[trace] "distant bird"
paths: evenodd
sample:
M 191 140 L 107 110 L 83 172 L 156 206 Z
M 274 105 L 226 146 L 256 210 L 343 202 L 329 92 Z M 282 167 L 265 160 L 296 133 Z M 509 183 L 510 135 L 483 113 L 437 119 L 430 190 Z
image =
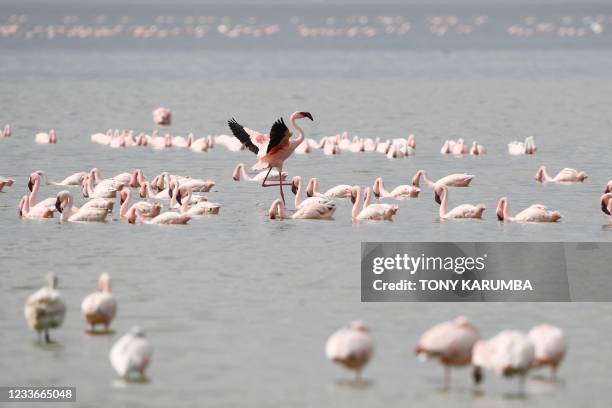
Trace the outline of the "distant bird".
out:
M 12 131 L 10 126 L 9 124 L 5 125 L 5 126 L 0 134 L 1 137 L 9 137 L 12 135 Z
M 172 114 L 170 110 L 166 108 L 162 107 L 159 107 L 152 112 L 153 120 L 155 124 L 165 126 L 169 126 L 171 123 L 172 118 Z
M 143 330 L 136 326 L 119 339 L 112 347 L 109 354 L 109 358 L 112 365 L 118 375 L 128 381 L 132 380 L 141 381 L 146 380 L 145 371 L 151 362 L 153 351 L 152 347 L 146 338 Z
M 566 353 L 566 342 L 564 334 L 560 328 L 547 324 L 543 324 L 533 328 L 527 333 L 535 348 L 535 358 L 532 366 L 536 367 L 549 366 L 551 369 L 551 379 L 555 379 L 557 370 Z
M 354 186 L 353 189 L 355 199 L 351 214 L 353 220 L 392 221 L 399 208 L 397 205 L 386 204 L 378 203 L 370 204 L 371 200 L 371 195 L 369 187 L 365 187 L 365 201 L 362 208 L 361 188 L 358 186 Z
M 319 182 L 318 178 L 311 178 L 308 183 L 306 189 L 306 193 L 308 197 L 326 197 L 330 199 L 336 199 L 349 198 L 352 200 L 354 200 L 352 185 L 345 184 L 341 184 L 331 187 L 324 192 L 318 192 Z
M 445 368 L 444 383 L 445 387 L 450 386 L 450 368 L 465 366 L 471 363 L 472 359 L 472 349 L 474 345 L 480 338 L 478 330 L 464 317 L 460 316 L 453 320 L 441 323 L 434 326 L 423 334 L 415 351 L 418 356 L 425 359 L 437 359 Z
M 589 176 L 584 172 L 579 172 L 575 169 L 571 168 L 563 168 L 556 176 L 552 177 L 549 175 L 546 166 L 540 166 L 537 172 L 535 177 L 536 181 L 540 183 L 544 182 L 565 183 L 571 183 L 584 182 Z
M 315 202 L 307 205 L 303 205 L 292 214 L 288 214 L 281 199 L 276 199 L 272 204 L 268 212 L 270 219 L 331 219 L 335 212 L 336 208 L 334 203 L 328 201 L 320 203 Z
M 251 181 L 258 182 L 262 181 L 267 176 L 265 171 L 260 172 L 253 176 L 250 176 L 247 172 L 244 164 L 239 162 L 236 166 L 232 174 L 233 181 L 241 181 L 241 179 L 245 181 Z M 269 173 L 268 180 L 273 181 L 278 181 L 282 178 L 283 182 L 287 178 L 288 174 L 285 172 L 282 173 L 282 177 L 279 177 L 279 174 L 277 170 L 274 170 Z
M 533 365 L 535 357 L 535 348 L 532 342 L 527 335 L 519 331 L 505 330 L 488 340 L 480 340 L 476 342 L 472 351 L 473 378 L 476 383 L 480 383 L 483 378 L 482 368 L 492 371 L 502 377 L 509 378 L 515 376 L 519 377 L 520 392 L 523 393 L 525 377 Z
M 66 311 L 66 306 L 62 299 L 60 293 L 57 289 L 58 279 L 54 273 L 47 274 L 47 286 L 40 289 L 29 297 L 26 302 L 24 310 L 24 314 L 30 328 L 37 331 L 40 340 L 41 333 L 44 332 L 45 340 L 48 344 L 51 342 L 49 330 L 57 328 L 63 323 Z
M 481 219 L 486 207 L 482 204 L 475 205 L 469 204 L 462 204 L 448 211 L 449 191 L 447 186 L 443 185 L 441 188 L 442 192 L 442 201 L 439 210 L 439 215 L 441 219 Z
M 411 198 L 417 198 L 420 192 L 420 188 L 412 185 L 400 185 L 395 188 L 390 192 L 386 189 L 382 177 L 378 177 L 375 181 L 372 190 L 374 194 L 378 198 L 390 198 L 399 200 Z
M 534 204 L 514 216 L 509 216 L 509 206 L 507 197 L 503 197 L 499 200 L 496 211 L 496 214 L 499 221 L 535 223 L 546 222 L 558 222 L 563 216 L 557 211 L 552 211 L 542 204 Z
M 439 204 L 441 204 L 440 195 L 442 190 L 442 186 L 455 187 L 468 187 L 474 178 L 474 175 L 466 174 L 450 174 L 434 182 L 428 178 L 427 172 L 421 169 L 414 175 L 412 182 L 413 186 L 420 187 L 420 180 L 421 175 L 427 186 L 434 189 L 434 195 L 435 201 Z
M 48 133 L 44 132 L 38 133 L 35 136 L 35 142 L 39 144 L 53 144 L 57 143 L 57 136 L 55 132 L 55 130 L 51 129 Z
M 524 142 L 518 141 L 513 141 L 507 144 L 508 149 L 508 153 L 512 155 L 522 155 L 535 154 L 537 149 L 535 144 L 535 140 L 533 136 L 528 136 L 530 137 L 525 138 Z
M 0 192 L 6 187 L 10 187 L 13 185 L 14 181 L 15 180 L 11 179 L 0 176 Z
M 607 193 L 600 197 L 601 206 L 601 210 L 612 220 L 612 193 Z
M 356 372 L 356 381 L 361 380 L 361 372 L 372 356 L 374 351 L 374 342 L 367 326 L 362 321 L 354 321 L 347 327 L 338 330 L 330 336 L 325 345 L 325 353 L 328 359 Z
M 298 209 L 315 204 L 326 204 L 331 202 L 331 198 L 321 195 L 319 195 L 312 197 L 303 198 L 303 187 L 302 178 L 299 176 L 293 176 L 291 184 L 291 191 L 295 194 L 295 198 L 294 203 L 295 209 Z
M 284 183 L 280 181 L 276 184 L 267 184 L 267 179 L 272 169 L 277 167 L 279 174 L 282 174 L 282 168 L 285 160 L 289 158 L 296 148 L 301 144 L 305 137 L 304 133 L 301 127 L 297 125 L 296 120 L 303 118 L 309 118 L 312 122 L 313 118 L 309 112 L 303 112 L 297 111 L 292 114 L 290 118 L 291 125 L 298 131 L 298 139 L 291 140 L 292 134 L 285 124 L 282 118 L 278 119 L 273 125 L 270 131 L 270 136 L 265 155 L 261 156 L 252 168 L 254 170 L 268 169 L 268 172 L 264 178 L 262 184 L 263 187 L 280 186 L 280 194 L 284 205 L 285 202 L 283 188 Z M 255 154 L 259 154 L 259 148 L 253 142 L 249 134 L 242 125 L 238 124 L 233 117 L 228 123 L 230 129 L 236 138 L 247 148 Z
M 470 154 L 473 155 L 481 155 L 486 153 L 486 150 L 483 145 L 478 144 L 477 141 L 473 141 L 473 143 L 470 149 Z
M 607 193 L 612 193 L 612 180 L 608 181 L 608 182 L 606 186 L 606 188 L 604 192 Z
M 90 326 L 90 331 L 95 332 L 96 325 L 103 324 L 107 333 L 110 325 L 117 312 L 117 303 L 111 292 L 111 284 L 109 275 L 105 273 L 100 275 L 98 283 L 98 291 L 92 293 L 85 297 L 81 305 L 82 312 L 85 319 Z

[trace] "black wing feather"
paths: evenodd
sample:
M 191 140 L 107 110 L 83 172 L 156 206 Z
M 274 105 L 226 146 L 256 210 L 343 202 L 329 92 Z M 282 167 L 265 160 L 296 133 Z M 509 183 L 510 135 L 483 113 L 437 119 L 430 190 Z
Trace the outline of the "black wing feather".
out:
M 285 124 L 283 118 L 279 118 L 272 126 L 269 134 L 270 138 L 267 149 L 268 154 L 272 149 L 280 144 L 285 137 L 289 134 L 289 130 Z
M 230 129 L 235 137 L 244 145 L 251 151 L 258 155 L 259 149 L 252 141 L 249 134 L 245 131 L 244 127 L 237 122 L 233 117 L 228 123 Z

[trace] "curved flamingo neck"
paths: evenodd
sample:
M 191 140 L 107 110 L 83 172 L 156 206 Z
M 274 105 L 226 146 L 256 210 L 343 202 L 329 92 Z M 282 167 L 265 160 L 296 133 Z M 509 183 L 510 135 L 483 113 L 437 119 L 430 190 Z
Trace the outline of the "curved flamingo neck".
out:
M 125 194 L 126 196 L 120 208 L 120 216 L 125 217 L 127 214 L 131 200 L 131 193 L 130 189 L 126 188 L 125 190 L 126 192 Z
M 423 179 L 427 185 L 431 188 L 433 188 L 435 184 L 432 180 L 429 179 L 427 174 L 426 171 L 422 170 L 421 173 L 423 177 Z
M 357 187 L 356 192 L 356 196 L 355 201 L 353 205 L 352 212 L 352 219 L 356 219 L 361 212 L 362 208 L 361 199 L 361 188 Z
M 442 190 L 442 199 L 439 211 L 440 218 L 444 218 L 448 212 L 448 190 L 445 186 Z
M 23 217 L 24 216 L 28 215 L 28 214 L 30 210 L 29 199 L 27 195 L 25 196 L 23 196 L 20 202 L 20 209 Z
M 40 177 L 36 177 L 35 181 L 34 182 L 32 190 L 29 197 L 29 206 L 30 208 L 35 206 L 36 204 L 37 194 L 40 188 Z
M 303 200 L 302 196 L 303 192 L 303 185 L 302 180 L 300 176 L 296 176 L 297 184 L 297 190 L 294 201 L 294 205 L 296 209 L 300 206 Z
M 298 134 L 298 138 L 294 141 L 296 147 L 304 140 L 305 136 L 303 129 L 297 124 L 297 118 L 292 115 L 291 119 L 291 123 L 293 127 L 297 130 Z
M 62 214 L 61 219 L 62 222 L 68 222 L 70 216 L 71 216 L 73 204 L 73 199 L 71 195 L 72 194 L 67 194 L 65 198 L 65 203 Z
M 369 206 L 371 203 L 372 194 L 370 189 L 366 187 L 364 195 L 365 194 L 364 208 Z
M 192 200 L 192 191 L 189 187 L 188 191 L 187 196 L 186 198 L 181 200 L 182 201 L 180 209 L 181 213 L 186 213 L 188 210 Z M 180 188 L 177 188 L 177 192 L 179 189 Z
M 379 178 L 377 179 L 378 183 L 378 194 L 383 197 L 390 195 L 384 184 L 384 182 L 382 178 Z

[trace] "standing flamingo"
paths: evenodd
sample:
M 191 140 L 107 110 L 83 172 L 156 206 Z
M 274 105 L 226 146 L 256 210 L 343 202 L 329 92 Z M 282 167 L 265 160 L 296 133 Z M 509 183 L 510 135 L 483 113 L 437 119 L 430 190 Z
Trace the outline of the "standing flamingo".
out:
M 450 371 L 451 367 L 458 367 L 470 364 L 472 360 L 472 349 L 474 345 L 480 338 L 478 331 L 465 317 L 461 316 L 451 321 L 445 322 L 435 325 L 423 334 L 415 351 L 418 356 L 425 359 L 437 359 L 444 367 L 445 371 L 444 380 L 445 388 L 449 387 L 450 383 Z
M 443 186 L 454 187 L 468 187 L 473 179 L 475 175 L 464 174 L 454 174 L 448 175 L 434 182 L 429 179 L 426 171 L 421 169 L 417 172 L 413 178 L 412 183 L 415 187 L 420 187 L 420 180 L 421 175 L 427 186 L 434 189 L 435 201 L 439 204 L 441 203 L 440 198 L 440 194 Z
M 374 342 L 367 326 L 362 321 L 353 321 L 349 327 L 342 328 L 333 333 L 328 339 L 325 345 L 325 353 L 328 359 L 356 372 L 356 381 L 361 380 L 361 372 L 372 356 L 374 351 Z
M 551 366 L 551 379 L 555 379 L 557 369 L 564 357 L 566 352 L 566 343 L 564 333 L 560 328 L 547 324 L 543 324 L 533 328 L 527 333 L 535 348 L 535 358 L 533 363 L 533 367 Z
M 57 328 L 63 323 L 66 311 L 66 306 L 57 288 L 58 284 L 58 277 L 53 273 L 47 274 L 47 286 L 40 289 L 29 297 L 26 302 L 24 310 L 25 317 L 28 324 L 32 329 L 37 331 L 40 340 L 41 333 L 44 332 L 46 344 L 51 342 L 49 330 Z
M 319 203 L 315 202 L 309 205 L 302 205 L 294 214 L 288 214 L 281 199 L 276 199 L 272 204 L 268 212 L 270 219 L 331 219 L 335 212 L 336 208 L 334 203 L 330 202 Z
M 472 351 L 473 376 L 475 383 L 480 383 L 483 377 L 482 368 L 487 369 L 503 377 L 519 376 L 520 393 L 523 393 L 525 377 L 533 364 L 535 356 L 535 347 L 527 335 L 517 331 L 505 330 L 488 340 L 480 340 L 476 342 Z
M 352 216 L 353 220 L 373 220 L 377 221 L 381 220 L 392 221 L 399 208 L 397 205 L 383 204 L 370 204 L 371 198 L 369 187 L 365 189 L 365 202 L 362 209 L 361 196 L 361 189 L 358 185 L 353 187 L 355 199 L 352 210 Z
M 496 214 L 499 221 L 536 223 L 539 222 L 558 222 L 562 217 L 558 211 L 549 211 L 546 206 L 539 204 L 534 204 L 517 214 L 513 217 L 509 215 L 509 206 L 507 197 L 501 197 L 497 205 Z
M 98 291 L 92 293 L 85 297 L 81 305 L 82 313 L 86 321 L 90 326 L 90 332 L 94 334 L 96 325 L 100 324 L 104 325 L 106 333 L 108 332 L 110 324 L 116 315 L 117 311 L 117 303 L 111 292 L 111 286 L 110 277 L 106 272 L 100 275 L 98 282 Z
M 372 190 L 376 197 L 399 199 L 398 200 L 418 197 L 421 190 L 417 187 L 410 185 L 400 185 L 395 188 L 390 192 L 385 188 L 384 182 L 382 178 L 378 177 L 375 181 Z
M 139 327 L 135 326 L 126 334 L 119 339 L 112 347 L 109 354 L 109 358 L 112 365 L 118 375 L 128 381 L 132 380 L 145 381 L 145 371 L 149 364 L 152 358 L 153 350 L 148 340 L 146 339 L 144 331 Z
M 238 181 L 242 179 L 245 181 L 252 181 L 259 182 L 264 180 L 267 172 L 263 171 L 251 177 L 246 170 L 245 166 L 242 162 L 236 165 L 232 175 L 233 180 Z M 288 175 L 285 171 L 279 178 L 279 174 L 277 170 L 274 170 L 269 173 L 268 180 L 273 181 L 278 181 L 280 180 L 285 181 Z
M 448 187 L 444 184 L 442 187 L 442 201 L 439 210 L 439 215 L 441 219 L 481 219 L 486 207 L 484 204 L 473 205 L 469 204 L 463 204 L 456 207 L 451 210 L 448 210 Z
M 589 176 L 584 172 L 579 172 L 575 169 L 571 168 L 563 168 L 555 177 L 551 177 L 548 173 L 546 166 L 540 166 L 537 172 L 535 177 L 536 181 L 540 183 L 544 182 L 565 183 L 571 183 L 584 182 Z
M 303 112 L 297 111 L 292 114 L 290 118 L 291 125 L 298 131 L 298 139 L 291 140 L 292 133 L 289 130 L 281 118 L 274 123 L 270 131 L 270 138 L 265 155 L 260 157 L 257 162 L 252 168 L 253 170 L 268 169 L 268 172 L 262 183 L 263 187 L 275 186 L 279 185 L 281 198 L 285 204 L 283 189 L 284 184 L 281 179 L 277 184 L 266 184 L 267 178 L 273 168 L 277 168 L 279 173 L 282 174 L 282 168 L 285 160 L 289 158 L 293 152 L 305 138 L 302 128 L 297 125 L 296 120 L 303 118 L 308 118 L 313 121 L 312 115 L 308 112 Z M 235 119 L 231 119 L 228 124 L 233 134 L 243 145 L 257 155 L 260 149 L 251 141 L 249 134 L 245 131 L 244 127 L 237 123 Z

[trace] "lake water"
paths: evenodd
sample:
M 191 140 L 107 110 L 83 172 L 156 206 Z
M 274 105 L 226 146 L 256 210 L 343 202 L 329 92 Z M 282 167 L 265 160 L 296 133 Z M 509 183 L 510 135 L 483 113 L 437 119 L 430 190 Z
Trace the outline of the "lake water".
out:
M 0 195 L 0 285 L 3 301 L 0 310 L 0 385 L 76 385 L 78 406 L 442 406 L 575 406 L 598 396 L 592 406 L 609 406 L 609 328 L 612 324 L 612 305 L 607 303 L 483 304 L 422 303 L 360 304 L 360 243 L 364 241 L 612 241 L 612 226 L 600 211 L 598 199 L 612 174 L 610 163 L 611 146 L 612 50 L 594 42 L 564 48 L 557 43 L 535 50 L 507 43 L 500 50 L 477 46 L 445 51 L 434 44 L 425 50 L 332 48 L 241 46 L 239 51 L 213 48 L 174 49 L 166 44 L 142 48 L 128 44 L 92 46 L 66 41 L 31 44 L 21 38 L 1 42 L 0 124 L 11 123 L 14 136 L 0 140 L 0 175 L 17 179 L 17 183 Z M 113 127 L 152 131 L 150 112 L 157 106 L 169 106 L 174 112 L 173 134 L 227 134 L 226 120 L 234 115 L 243 125 L 267 132 L 274 119 L 300 109 L 311 112 L 316 121 L 303 125 L 308 136 L 317 138 L 347 130 L 352 134 L 381 138 L 417 135 L 417 156 L 389 161 L 384 155 L 347 153 L 328 158 L 320 152 L 291 158 L 285 165 L 291 176 L 319 177 L 322 189 L 340 183 L 370 185 L 381 175 L 389 186 L 408 183 L 421 167 L 434 178 L 463 171 L 476 176 L 470 188 L 451 190 L 450 204 L 486 203 L 485 220 L 472 222 L 440 222 L 430 189 L 425 189 L 419 199 L 404 201 L 394 222 L 352 224 L 349 202 L 339 202 L 334 221 L 268 221 L 266 211 L 279 192 L 230 179 L 235 163 L 254 163 L 250 152 L 230 153 L 222 145 L 202 154 L 184 150 L 156 151 L 149 148 L 115 149 L 89 143 L 90 134 Z M 105 177 L 140 167 L 149 179 L 163 170 L 213 180 L 218 184 L 208 198 L 222 204 L 220 216 L 197 219 L 182 227 L 132 225 L 114 220 L 101 225 L 67 224 L 19 220 L 16 208 L 30 173 L 41 168 L 54 180 L 97 166 Z M 432 325 L 464 313 L 489 337 L 505 327 L 525 330 L 544 321 L 566 330 L 570 350 L 555 385 L 531 378 L 526 399 L 509 396 L 518 384 L 489 377 L 479 393 L 473 391 L 468 370 L 454 372 L 452 391 L 440 391 L 442 371 L 437 365 L 419 363 L 412 352 L 421 333 Z M 351 376 L 325 359 L 322 346 L 333 330 L 357 318 L 369 323 L 377 344 L 376 354 L 364 373 L 371 385 L 358 389 L 337 382 Z M 43 284 L 47 271 L 56 271 L 69 310 L 63 327 L 51 334 L 57 343 L 40 346 L 22 317 L 26 297 Z M 111 344 L 135 323 L 145 328 L 155 349 L 149 384 L 127 385 L 117 380 L 107 359 Z M 82 298 L 95 288 L 99 273 L 110 272 L 119 309 L 114 336 L 87 336 L 79 309 Z M 562 212 L 563 221 L 554 225 L 499 224 L 494 213 L 498 198 L 508 195 L 512 213 L 536 202 Z M 569 166 L 590 174 L 586 183 L 572 186 L 536 185 L 533 176 L 541 163 L 554 172 Z M 485 145 L 489 153 L 480 157 L 444 157 L 438 152 L 445 139 L 461 136 Z M 534 134 L 539 151 L 533 156 L 507 156 L 505 143 Z M 34 133 L 55 127 L 59 141 L 57 145 L 35 145 Z M 54 196 L 59 188 L 44 186 L 40 197 Z

